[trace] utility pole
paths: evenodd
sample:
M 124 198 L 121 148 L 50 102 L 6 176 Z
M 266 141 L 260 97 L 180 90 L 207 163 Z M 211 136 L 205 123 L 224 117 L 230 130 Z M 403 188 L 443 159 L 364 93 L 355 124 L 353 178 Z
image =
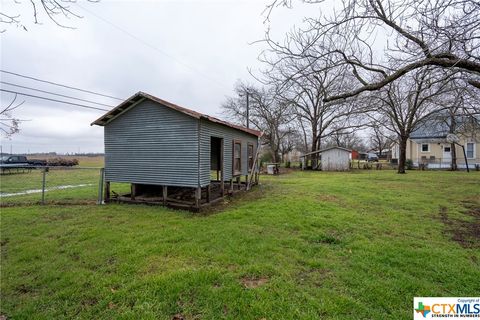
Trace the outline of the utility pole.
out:
M 247 89 L 246 94 L 246 127 L 249 128 L 249 92 Z

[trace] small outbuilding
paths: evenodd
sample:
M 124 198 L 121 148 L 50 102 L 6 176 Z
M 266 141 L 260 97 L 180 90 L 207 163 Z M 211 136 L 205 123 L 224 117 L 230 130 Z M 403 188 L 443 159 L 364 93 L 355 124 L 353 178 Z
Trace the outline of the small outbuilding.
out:
M 211 203 L 214 199 L 247 187 L 258 182 L 257 157 L 258 142 L 261 132 L 236 125 L 174 104 L 142 92 L 138 92 L 92 123 L 104 127 L 105 161 L 105 187 L 104 198 L 106 202 L 113 200 L 132 202 L 151 202 L 198 210 L 202 205 Z M 110 182 L 130 183 L 131 187 L 130 194 L 110 196 Z
M 308 159 L 311 158 L 311 161 L 318 162 L 320 163 L 311 164 L 310 167 L 314 168 L 318 168 L 324 171 L 346 171 L 350 169 L 351 154 L 351 150 L 341 147 L 337 146 L 333 146 L 325 149 L 307 153 L 301 156 L 302 169 L 307 168 Z

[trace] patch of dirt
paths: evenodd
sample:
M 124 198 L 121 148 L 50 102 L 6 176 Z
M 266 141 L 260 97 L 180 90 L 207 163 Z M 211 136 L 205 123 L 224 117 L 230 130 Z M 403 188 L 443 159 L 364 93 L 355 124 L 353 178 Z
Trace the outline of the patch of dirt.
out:
M 209 216 L 215 214 L 221 213 L 227 209 L 236 207 L 236 206 L 256 201 L 261 199 L 272 193 L 272 185 L 261 184 L 253 186 L 251 190 L 236 193 L 232 196 L 227 196 L 221 201 L 212 206 L 206 207 L 201 210 L 200 214 L 193 215 L 195 217 L 202 217 Z
M 264 277 L 243 277 L 241 280 L 242 285 L 246 288 L 249 289 L 253 289 L 261 286 L 267 283 L 268 282 L 268 278 Z
M 451 234 L 451 239 L 458 243 L 464 248 L 480 248 L 480 201 L 467 201 L 463 203 L 465 210 L 464 214 L 466 219 L 461 219 L 449 217 L 447 208 L 442 206 L 439 211 L 440 219 L 444 224 L 447 232 Z
M 172 320 L 185 320 L 185 317 L 181 314 L 175 314 L 172 318 Z

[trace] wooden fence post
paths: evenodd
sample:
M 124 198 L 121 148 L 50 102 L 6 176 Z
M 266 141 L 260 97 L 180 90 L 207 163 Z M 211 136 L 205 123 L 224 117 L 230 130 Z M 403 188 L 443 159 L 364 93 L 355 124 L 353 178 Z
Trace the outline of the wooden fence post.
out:
M 103 196 L 104 172 L 104 168 L 101 168 L 100 171 L 99 183 L 98 190 L 98 195 L 97 204 L 102 204 L 103 200 Z
M 104 199 L 105 203 L 109 202 L 110 198 L 110 182 L 108 181 L 105 182 L 105 186 Z
M 42 197 L 41 201 L 42 205 L 45 204 L 45 194 L 46 180 L 46 176 L 47 168 L 44 168 L 42 172 Z

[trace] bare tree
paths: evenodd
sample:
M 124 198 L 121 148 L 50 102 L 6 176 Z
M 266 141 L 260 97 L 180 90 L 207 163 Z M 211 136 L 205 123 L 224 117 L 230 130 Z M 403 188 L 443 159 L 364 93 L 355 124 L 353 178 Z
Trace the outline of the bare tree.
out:
M 352 97 L 366 91 L 376 91 L 413 71 L 429 66 L 431 70 L 440 69 L 456 72 L 463 71 L 464 81 L 480 89 L 480 18 L 480 2 L 473 0 L 406 0 L 402 1 L 390 0 L 342 0 L 337 2 L 332 14 L 322 15 L 318 18 L 306 19 L 306 26 L 296 33 L 303 34 L 304 45 L 296 47 L 289 46 L 287 41 L 283 44 L 271 39 L 267 31 L 266 42 L 274 49 L 301 60 L 307 54 L 312 64 L 317 60 L 328 61 L 328 67 L 335 73 L 347 66 L 350 74 L 356 79 L 355 83 L 341 93 L 331 93 L 323 100 L 330 101 Z M 275 0 L 266 8 L 267 14 L 277 5 L 292 6 L 292 0 Z M 306 3 L 325 3 L 321 0 L 305 0 Z
M 428 69 L 420 69 L 405 77 L 400 81 L 395 81 L 385 86 L 380 92 L 371 95 L 371 100 L 377 102 L 378 108 L 377 110 L 378 114 L 373 117 L 385 124 L 385 128 L 393 132 L 398 138 L 399 152 L 398 173 L 405 173 L 406 157 L 406 149 L 408 140 L 411 134 L 422 121 L 434 113 L 444 109 L 438 102 L 441 95 L 448 93 L 448 82 L 443 75 L 436 77 L 432 75 L 432 71 Z
M 380 157 L 385 154 L 386 149 L 390 149 L 395 139 L 391 132 L 388 131 L 382 124 L 377 122 L 373 122 L 370 126 L 370 131 L 368 137 L 369 143 L 369 147 L 374 150 L 378 151 L 378 156 Z
M 0 129 L 2 133 L 5 137 L 9 137 L 14 134 L 19 132 L 19 125 L 22 120 L 13 117 L 12 112 L 23 104 L 26 101 L 17 102 L 17 95 L 16 93 L 11 102 L 5 107 L 0 110 Z
M 324 139 L 323 148 L 329 148 L 327 147 L 337 146 L 349 149 L 358 150 L 365 150 L 366 148 L 364 139 L 359 135 L 356 129 L 345 129 L 339 128 L 335 130 L 330 135 Z
M 71 4 L 78 2 L 75 0 L 32 0 L 28 1 L 13 1 L 18 7 L 26 3 L 30 6 L 33 18 L 34 24 L 41 24 L 41 16 L 44 15 L 50 20 L 54 22 L 57 26 L 65 28 L 73 28 L 63 23 L 62 20 L 67 20 L 73 17 L 76 18 L 81 18 L 83 17 L 71 9 Z M 4 12 L 0 12 L 0 24 L 7 25 L 14 25 L 27 31 L 27 27 L 22 22 L 21 15 L 16 13 L 8 13 Z M 86 0 L 89 2 L 98 2 L 101 0 Z M 3 29 L 0 32 L 4 32 L 7 30 Z
M 262 72 L 261 82 L 277 87 L 277 95 L 291 104 L 305 139 L 305 144 L 310 146 L 310 151 L 314 152 L 321 149 L 323 139 L 333 134 L 339 130 L 347 130 L 361 125 L 359 121 L 350 121 L 359 114 L 358 105 L 353 101 L 345 101 L 329 103 L 324 102 L 328 94 L 338 91 L 341 84 L 346 85 L 344 72 L 337 73 L 329 72 L 325 61 L 311 59 L 307 45 L 310 40 L 310 36 L 293 30 L 283 45 L 273 44 L 259 56 L 266 67 Z M 291 55 L 292 48 L 302 48 L 303 54 L 299 56 Z M 312 163 L 316 164 L 317 154 L 312 154 Z
M 262 88 L 258 88 L 239 82 L 235 89 L 238 97 L 229 97 L 222 105 L 222 109 L 229 118 L 246 126 L 247 109 L 245 96 L 248 91 L 249 97 L 249 121 L 257 129 L 263 132 L 262 139 L 264 144 L 268 146 L 271 152 L 273 162 L 278 162 L 282 145 L 281 144 L 287 136 L 291 134 L 293 130 L 290 124 L 293 118 L 290 105 L 285 100 L 279 100 L 272 89 Z

